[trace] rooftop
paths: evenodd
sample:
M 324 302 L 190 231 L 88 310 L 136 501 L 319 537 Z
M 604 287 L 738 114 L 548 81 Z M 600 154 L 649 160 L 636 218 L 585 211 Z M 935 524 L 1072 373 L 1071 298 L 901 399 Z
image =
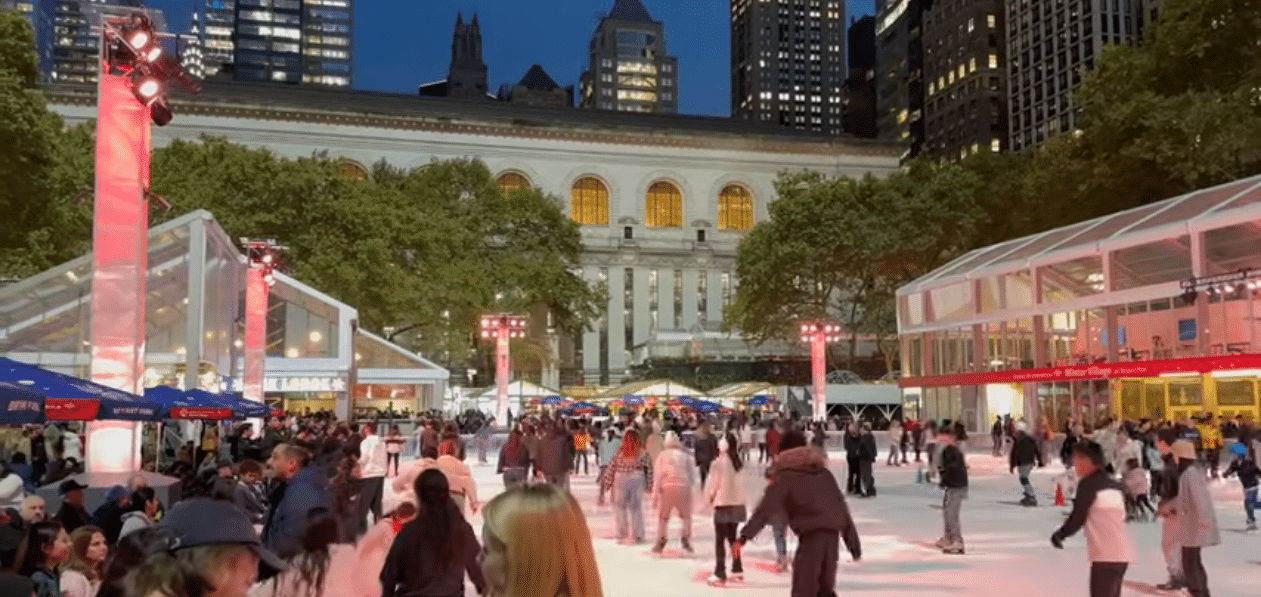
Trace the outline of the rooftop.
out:
M 606 18 L 635 22 L 656 23 L 647 10 L 639 0 L 615 0 L 614 6 Z
M 170 99 L 176 114 L 191 114 L 421 130 L 451 130 L 477 134 L 512 136 L 542 136 L 582 141 L 632 143 L 646 145 L 678 145 L 739 150 L 753 143 L 763 150 L 787 153 L 844 154 L 898 157 L 905 151 L 901 144 L 832 135 L 718 117 L 634 113 L 428 97 L 416 95 L 349 90 L 317 86 L 249 83 L 211 79 L 204 81 L 202 93 L 193 97 L 175 88 Z M 44 87 L 50 105 L 95 105 L 96 85 L 56 83 Z

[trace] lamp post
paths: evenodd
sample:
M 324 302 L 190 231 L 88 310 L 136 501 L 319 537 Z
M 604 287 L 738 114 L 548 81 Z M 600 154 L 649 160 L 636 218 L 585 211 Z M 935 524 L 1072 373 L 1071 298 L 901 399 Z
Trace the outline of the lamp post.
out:
M 507 314 L 485 315 L 481 319 L 482 337 L 488 339 L 493 337 L 496 341 L 496 382 L 497 390 L 496 421 L 502 425 L 507 423 L 507 410 L 508 389 L 511 371 L 509 344 L 510 339 L 525 338 L 526 322 L 524 317 Z
M 801 339 L 811 346 L 811 354 L 813 390 L 813 417 L 815 421 L 826 421 L 827 406 L 826 397 L 826 349 L 828 343 L 840 340 L 841 327 L 833 322 L 821 320 L 802 321 L 801 328 Z

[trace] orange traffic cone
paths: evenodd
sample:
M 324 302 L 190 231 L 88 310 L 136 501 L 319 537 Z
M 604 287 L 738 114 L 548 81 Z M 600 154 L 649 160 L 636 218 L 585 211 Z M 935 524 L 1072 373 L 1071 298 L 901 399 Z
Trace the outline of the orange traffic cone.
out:
M 1055 507 L 1064 507 L 1066 504 L 1065 494 L 1064 493 L 1062 484 L 1057 483 L 1057 489 L 1055 497 Z

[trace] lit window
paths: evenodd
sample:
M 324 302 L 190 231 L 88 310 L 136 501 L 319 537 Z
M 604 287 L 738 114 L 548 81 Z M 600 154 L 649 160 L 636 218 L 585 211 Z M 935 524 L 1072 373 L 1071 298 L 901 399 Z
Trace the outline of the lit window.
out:
M 590 225 L 607 225 L 609 220 L 609 195 L 607 187 L 598 179 L 591 177 L 584 177 L 575 182 L 571 190 L 571 218 L 579 224 Z
M 720 194 L 718 214 L 718 225 L 719 229 L 748 230 L 753 229 L 754 221 L 754 205 L 753 198 L 748 189 L 743 186 L 733 184 L 725 187 Z
M 1001 152 L 1001 140 L 996 138 L 991 140 L 991 152 Z
M 996 54 L 989 54 L 989 66 L 991 69 L 999 67 L 998 58 Z
M 498 177 L 497 181 L 502 191 L 505 195 L 509 195 L 517 191 L 524 190 L 529 190 L 532 186 L 527 178 L 523 175 L 517 172 L 508 171 L 502 174 Z
M 977 69 L 977 61 L 975 57 L 972 57 L 969 62 L 969 72 L 975 73 Z
M 996 17 L 993 13 L 987 16 L 988 28 L 991 29 L 996 29 Z
M 975 26 L 974 19 L 975 18 L 969 18 L 967 24 L 967 30 L 969 33 L 974 31 Z
M 647 195 L 647 226 L 652 227 L 681 227 L 683 222 L 683 204 L 681 192 L 674 184 L 664 181 L 658 181 L 649 187 Z

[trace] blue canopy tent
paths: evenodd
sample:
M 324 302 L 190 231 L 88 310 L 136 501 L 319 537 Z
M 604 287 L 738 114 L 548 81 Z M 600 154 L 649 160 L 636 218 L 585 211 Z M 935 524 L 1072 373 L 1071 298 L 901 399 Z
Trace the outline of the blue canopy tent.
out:
M 558 395 L 549 395 L 542 398 L 540 404 L 546 406 L 554 406 L 562 404 L 564 401 L 562 397 Z
M 266 404 L 253 401 L 244 398 L 243 394 L 239 392 L 231 392 L 227 393 L 219 394 L 233 409 L 234 413 L 240 413 L 239 418 L 264 418 L 272 416 L 273 409 Z
M 0 424 L 17 425 L 34 424 L 44 422 L 45 397 L 36 391 L 16 383 L 5 381 L 0 381 Z
M 641 406 L 644 404 L 644 400 L 642 396 L 634 395 L 627 395 L 623 397 L 623 403 L 629 406 Z
M 723 407 L 719 404 L 707 401 L 698 401 L 694 407 L 698 412 L 707 413 L 715 413 L 720 411 Z
M 683 395 L 678 398 L 679 403 L 686 407 L 698 409 L 702 401 L 699 400 L 688 395 Z
M 752 406 L 764 406 L 770 403 L 769 398 L 765 395 L 755 395 L 746 402 L 747 405 Z
M 610 413 L 607 408 L 587 402 L 577 402 L 560 409 L 559 413 L 563 415 L 570 416 L 578 414 L 592 414 L 600 416 L 606 416 Z
M 44 396 L 45 400 L 44 416 L 50 420 L 109 420 L 156 421 L 161 415 L 161 405 L 155 401 L 104 385 L 9 359 L 4 358 L 0 360 L 0 379 L 16 382 Z
M 233 413 L 231 408 L 217 400 L 214 395 L 197 389 L 195 394 L 191 394 L 170 386 L 157 386 L 145 389 L 145 396 L 160 403 L 162 407 L 162 417 L 168 419 L 190 419 L 219 420 L 232 418 Z

